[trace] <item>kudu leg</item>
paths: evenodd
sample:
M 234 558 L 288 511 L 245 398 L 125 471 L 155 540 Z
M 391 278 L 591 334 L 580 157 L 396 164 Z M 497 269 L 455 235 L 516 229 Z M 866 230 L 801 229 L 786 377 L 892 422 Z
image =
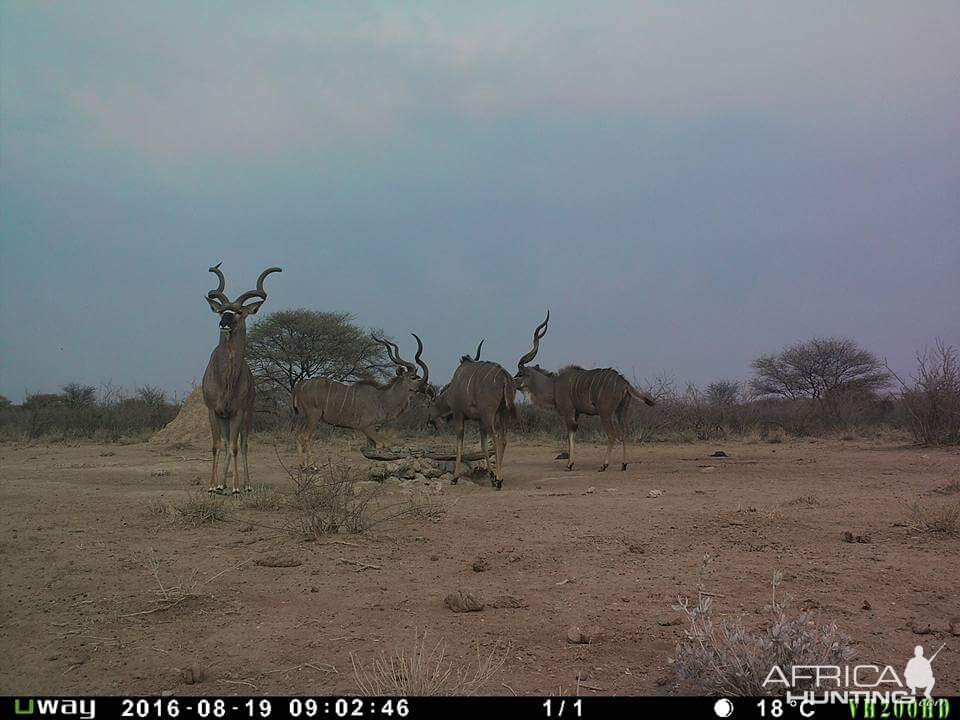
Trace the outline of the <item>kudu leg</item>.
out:
M 233 483 L 232 494 L 237 495 L 241 494 L 240 483 L 240 466 L 239 461 L 240 441 L 240 437 L 242 433 L 243 421 L 240 417 L 235 417 L 230 424 L 230 452 L 233 464 Z
M 622 409 L 616 416 L 616 424 L 619 434 L 619 438 L 622 445 L 622 454 L 621 471 L 626 471 L 627 467 L 626 428 Z
M 230 440 L 230 423 L 229 419 L 223 418 L 218 418 L 218 422 L 221 435 L 221 444 L 224 451 L 223 465 L 220 478 L 215 491 L 219 493 L 225 491 L 228 476 L 230 467 L 231 453 L 229 452 L 231 443 Z
M 465 421 L 463 417 L 457 418 L 457 444 L 455 466 L 453 476 L 453 485 L 458 482 L 460 475 L 462 461 L 464 437 L 464 429 Z
M 611 453 L 618 437 L 614 422 L 612 418 L 605 418 L 601 417 L 601 423 L 604 430 L 607 435 L 607 444 L 604 461 L 598 471 L 602 472 L 608 468 Z
M 568 471 L 572 470 L 574 466 L 574 442 L 575 430 L 568 430 L 568 461 L 566 467 Z
M 482 455 L 483 456 L 484 470 L 488 475 L 492 477 L 494 473 L 490 461 L 487 442 L 487 433 L 481 426 L 480 431 L 480 436 Z M 495 441 L 495 435 L 494 437 L 494 443 Z
M 249 427 L 241 431 L 240 440 L 240 447 L 243 461 L 244 471 L 244 488 L 245 492 L 252 492 L 253 489 L 250 482 L 249 464 L 248 457 L 248 447 Z
M 211 429 L 212 443 L 212 469 L 208 488 L 208 492 L 212 493 L 216 491 L 216 486 L 218 466 L 218 459 L 221 442 L 221 431 L 219 422 L 212 410 L 208 410 Z
M 502 488 L 505 450 L 507 442 L 506 431 L 506 419 L 501 416 L 499 428 L 494 427 L 494 438 L 496 457 L 495 480 L 495 486 L 498 491 Z

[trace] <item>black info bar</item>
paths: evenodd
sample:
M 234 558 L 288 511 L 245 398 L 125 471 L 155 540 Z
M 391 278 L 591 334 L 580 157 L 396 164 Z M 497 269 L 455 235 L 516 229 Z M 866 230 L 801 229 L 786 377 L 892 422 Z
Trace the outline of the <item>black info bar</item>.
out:
M 846 697 L 811 695 L 797 698 L 701 697 L 433 697 L 222 696 L 156 697 L 32 696 L 0 698 L 0 720 L 17 720 L 31 718 L 129 718 L 135 720 L 258 720 L 371 718 L 393 720 L 484 716 L 496 720 L 510 718 L 575 719 L 582 718 L 632 718 L 639 714 L 665 718 L 667 713 L 679 713 L 682 717 L 703 718 L 844 718 L 848 720 L 948 720 L 958 706 L 958 698 L 890 698 L 853 695 Z

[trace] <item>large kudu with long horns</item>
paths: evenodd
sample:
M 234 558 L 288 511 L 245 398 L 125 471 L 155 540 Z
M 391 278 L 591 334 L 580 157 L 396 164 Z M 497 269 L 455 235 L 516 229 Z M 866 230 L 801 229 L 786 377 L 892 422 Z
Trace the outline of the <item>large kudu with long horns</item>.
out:
M 294 411 L 302 418 L 295 431 L 301 465 L 305 467 L 311 464 L 311 447 L 317 424 L 321 421 L 333 426 L 360 430 L 377 449 L 382 443 L 376 432 L 380 426 L 395 419 L 406 410 L 413 395 L 417 393 L 429 394 L 429 369 L 421 359 L 424 344 L 416 334 L 411 333 L 417 342 L 417 351 L 414 359 L 423 371 L 423 379 L 418 376 L 416 366 L 400 357 L 398 345 L 374 336 L 374 340 L 385 347 L 389 358 L 396 365 L 396 374 L 390 381 L 383 383 L 372 380 L 362 380 L 348 384 L 324 378 L 307 379 L 299 383 L 294 390 L 292 401 Z
M 209 488 L 210 492 L 223 492 L 232 458 L 233 464 L 233 494 L 240 493 L 239 480 L 238 452 L 242 453 L 244 472 L 244 487 L 250 491 L 248 456 L 248 436 L 252 423 L 255 398 L 255 385 L 253 376 L 245 360 L 246 340 L 245 317 L 256 313 L 267 297 L 262 283 L 269 274 L 283 271 L 278 267 L 268 268 L 260 274 L 254 291 L 245 292 L 231 302 L 224 293 L 225 279 L 219 264 L 208 269 L 218 277 L 219 283 L 217 288 L 208 292 L 206 299 L 212 310 L 219 315 L 219 342 L 210 357 L 202 382 L 202 395 L 208 411 L 212 437 L 213 464 Z M 218 483 L 218 458 L 220 448 L 230 452 L 224 457 L 222 473 Z
M 563 422 L 568 436 L 567 470 L 574 467 L 574 436 L 578 428 L 579 415 L 599 416 L 608 440 L 605 458 L 599 471 L 607 470 L 613 445 L 619 438 L 623 448 L 621 470 L 627 469 L 624 417 L 633 398 L 651 406 L 656 403 L 651 396 L 635 388 L 616 370 L 609 368 L 587 370 L 577 366 L 568 366 L 555 373 L 529 364 L 537 355 L 540 341 L 546 332 L 549 321 L 549 310 L 545 319 L 534 331 L 532 349 L 520 358 L 515 379 L 518 388 L 539 407 L 556 409 Z
M 507 418 L 516 417 L 515 398 L 516 390 L 512 377 L 503 367 L 496 363 L 479 360 L 482 340 L 473 359 L 467 355 L 463 356 L 454 376 L 435 399 L 430 411 L 430 419 L 452 418 L 456 426 L 457 446 L 454 474 L 455 481 L 459 478 L 463 458 L 464 428 L 466 419 L 477 420 L 479 424 L 482 454 L 493 485 L 498 490 L 502 487 L 503 477 L 502 472 L 506 443 Z M 491 472 L 486 439 L 488 435 L 493 439 L 495 455 L 495 469 Z

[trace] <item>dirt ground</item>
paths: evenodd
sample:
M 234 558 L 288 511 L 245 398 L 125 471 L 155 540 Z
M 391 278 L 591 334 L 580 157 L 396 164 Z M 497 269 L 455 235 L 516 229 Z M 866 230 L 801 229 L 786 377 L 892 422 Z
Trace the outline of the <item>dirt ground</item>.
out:
M 910 503 L 957 502 L 960 452 L 912 449 L 892 441 L 813 441 L 656 444 L 632 448 L 630 470 L 596 473 L 602 450 L 583 443 L 579 470 L 564 473 L 553 443 L 513 443 L 508 448 L 503 491 L 462 482 L 436 496 L 443 511 L 436 520 L 406 517 L 363 533 L 307 542 L 277 528 L 292 518 L 290 512 L 233 510 L 226 520 L 193 529 L 151 510 L 159 501 L 176 504 L 207 483 L 208 453 L 200 447 L 160 450 L 148 445 L 0 445 L 0 568 L 0 693 L 355 694 L 351 652 L 367 664 L 379 653 L 411 645 L 415 629 L 428 631 L 428 643 L 444 638 L 449 659 L 463 664 L 500 642 L 511 645 L 503 670 L 483 690 L 491 694 L 573 693 L 579 681 L 582 694 L 668 694 L 691 691 L 675 682 L 668 662 L 684 629 L 671 606 L 679 593 L 695 593 L 705 552 L 713 558 L 703 583 L 716 597 L 716 611 L 759 624 L 775 570 L 785 573 L 779 595 L 793 608 L 815 608 L 854 640 L 858 659 L 902 668 L 917 644 L 944 648 L 934 663 L 938 693 L 960 693 L 960 636 L 950 634 L 951 621 L 960 618 L 960 538 L 912 530 Z M 253 478 L 288 492 L 292 486 L 270 446 L 254 440 L 251 454 Z M 159 612 L 151 558 L 158 560 L 157 575 L 166 586 L 192 583 L 198 594 Z M 443 598 L 458 588 L 481 595 L 489 604 L 482 612 L 452 613 Z M 604 636 L 593 644 L 570 644 L 566 630 L 572 626 L 598 625 Z M 359 464 L 366 462 L 347 444 L 334 449 Z M 299 563 L 285 568 L 256 564 L 277 557 Z M 844 531 L 870 542 L 844 542 Z M 729 458 L 709 457 L 721 448 Z

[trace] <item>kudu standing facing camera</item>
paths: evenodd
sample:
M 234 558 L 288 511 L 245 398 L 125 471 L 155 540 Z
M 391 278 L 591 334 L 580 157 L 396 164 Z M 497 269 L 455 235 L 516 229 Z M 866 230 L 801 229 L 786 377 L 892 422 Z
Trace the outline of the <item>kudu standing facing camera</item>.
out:
M 574 436 L 578 428 L 579 415 L 599 416 L 608 440 L 604 461 L 599 470 L 607 470 L 613 445 L 619 438 L 623 448 L 621 470 L 627 469 L 624 417 L 633 398 L 651 406 L 656 403 L 651 396 L 633 387 L 618 371 L 608 368 L 587 370 L 577 366 L 568 366 L 555 373 L 538 367 L 526 365 L 536 357 L 540 341 L 546 332 L 550 316 L 548 311 L 545 320 L 534 331 L 532 349 L 520 358 L 515 378 L 518 388 L 539 407 L 556 409 L 563 421 L 568 437 L 567 469 L 572 471 L 574 464 Z
M 400 357 L 398 345 L 374 336 L 374 340 L 385 347 L 389 358 L 396 365 L 396 376 L 384 384 L 371 379 L 347 384 L 321 377 L 302 381 L 295 387 L 292 399 L 293 411 L 302 418 L 295 430 L 301 467 L 312 466 L 311 452 L 313 439 L 318 422 L 322 421 L 332 426 L 360 430 L 377 449 L 383 444 L 375 432 L 380 426 L 395 419 L 406 410 L 414 393 L 430 394 L 428 366 L 421 360 L 424 345 L 416 334 L 411 333 L 416 340 L 418 348 L 414 359 L 423 371 L 423 379 L 418 376 L 416 366 Z
M 245 292 L 231 302 L 224 293 L 225 279 L 219 264 L 208 269 L 218 277 L 219 286 L 207 293 L 206 299 L 212 310 L 219 315 L 219 342 L 210 357 L 202 382 L 202 395 L 208 409 L 212 438 L 213 464 L 208 492 L 224 492 L 231 459 L 233 460 L 233 494 L 240 494 L 239 479 L 238 451 L 242 452 L 244 471 L 244 488 L 251 491 L 248 460 L 248 437 L 252 425 L 255 397 L 255 385 L 253 376 L 245 360 L 246 342 L 245 318 L 256 313 L 267 297 L 262 283 L 269 274 L 283 271 L 278 267 L 271 267 L 263 271 L 258 278 L 255 291 Z M 230 453 L 225 455 L 222 472 L 218 483 L 218 457 L 220 448 Z

